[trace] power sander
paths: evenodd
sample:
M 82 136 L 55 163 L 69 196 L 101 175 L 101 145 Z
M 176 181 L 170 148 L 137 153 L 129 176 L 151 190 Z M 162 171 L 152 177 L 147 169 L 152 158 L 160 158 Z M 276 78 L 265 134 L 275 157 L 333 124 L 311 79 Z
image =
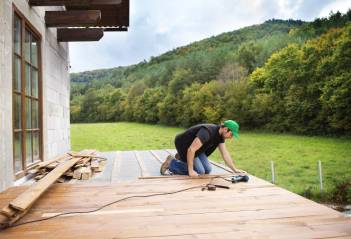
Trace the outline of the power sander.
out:
M 245 175 L 236 175 L 231 177 L 231 182 L 233 183 L 244 182 L 248 182 L 249 180 L 249 176 Z

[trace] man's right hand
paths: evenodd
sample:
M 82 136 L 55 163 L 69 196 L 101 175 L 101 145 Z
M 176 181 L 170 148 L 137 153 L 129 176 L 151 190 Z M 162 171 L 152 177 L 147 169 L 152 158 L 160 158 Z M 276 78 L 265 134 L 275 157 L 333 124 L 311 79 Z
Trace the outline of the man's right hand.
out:
M 198 175 L 198 173 L 196 171 L 192 170 L 190 171 L 189 172 L 189 176 L 192 177 L 197 177 Z

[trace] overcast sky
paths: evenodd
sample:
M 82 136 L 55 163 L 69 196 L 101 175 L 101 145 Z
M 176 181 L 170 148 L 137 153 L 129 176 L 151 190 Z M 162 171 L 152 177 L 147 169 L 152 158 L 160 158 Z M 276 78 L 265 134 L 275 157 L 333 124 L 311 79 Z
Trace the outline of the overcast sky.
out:
M 130 0 L 130 24 L 128 32 L 115 32 L 105 33 L 104 37 L 98 42 L 78 43 L 70 43 L 70 58 L 71 72 L 76 72 L 136 64 L 143 60 L 149 60 L 151 56 L 157 56 L 174 48 L 215 35 L 255 24 L 259 24 L 269 19 L 298 19 L 310 21 L 318 17 L 327 17 L 331 11 L 345 13 L 351 6 L 351 0 Z

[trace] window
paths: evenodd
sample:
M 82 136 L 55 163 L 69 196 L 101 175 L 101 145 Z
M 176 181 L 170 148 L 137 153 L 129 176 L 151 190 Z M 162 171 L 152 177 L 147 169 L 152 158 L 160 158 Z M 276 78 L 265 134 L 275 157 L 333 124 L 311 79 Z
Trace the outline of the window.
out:
M 40 74 L 41 76 L 40 61 L 40 39 L 31 26 L 19 12 L 15 8 L 13 23 L 13 124 L 14 166 L 14 171 L 17 178 L 23 176 L 27 169 L 42 159 L 41 126 L 41 89 Z

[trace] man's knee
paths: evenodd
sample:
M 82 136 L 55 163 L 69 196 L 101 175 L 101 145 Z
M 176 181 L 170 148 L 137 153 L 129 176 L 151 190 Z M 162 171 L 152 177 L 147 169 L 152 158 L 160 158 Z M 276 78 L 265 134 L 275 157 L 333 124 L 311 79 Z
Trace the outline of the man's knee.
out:
M 207 166 L 204 170 L 205 175 L 206 174 L 210 174 L 212 170 L 212 168 L 210 165 L 208 168 Z
M 196 168 L 195 171 L 200 175 L 204 175 L 206 172 L 207 171 L 203 168 Z

